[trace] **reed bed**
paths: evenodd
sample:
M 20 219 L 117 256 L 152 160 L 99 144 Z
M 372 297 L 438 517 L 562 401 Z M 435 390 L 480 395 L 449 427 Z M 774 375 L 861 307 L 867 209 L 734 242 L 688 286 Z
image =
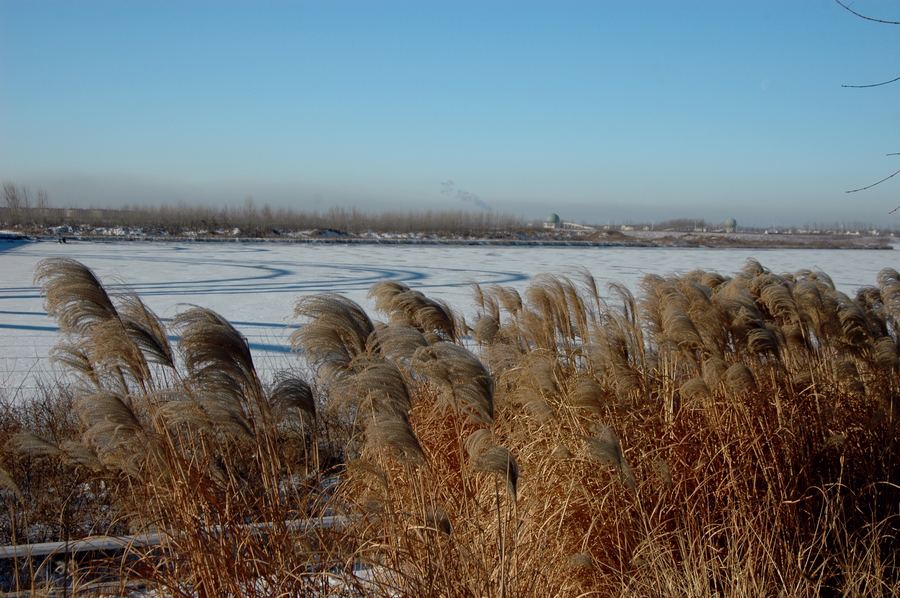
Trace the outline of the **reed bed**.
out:
M 71 260 L 44 261 L 36 274 L 65 338 L 53 356 L 80 380 L 70 387 L 78 438 L 47 438 L 46 427 L 14 434 L 3 480 L 11 506 L 19 499 L 23 460 L 38 457 L 63 465 L 84 484 L 102 484 L 117 522 L 132 531 L 160 530 L 165 539 L 161 550 L 135 551 L 120 563 L 122 579 L 139 577 L 168 595 L 193 595 L 578 596 L 892 596 L 900 593 L 900 469 L 897 410 L 900 393 L 900 274 L 888 268 L 852 297 L 839 292 L 826 274 L 814 270 L 775 275 L 753 260 L 731 277 L 701 270 L 678 276 L 646 276 L 637 297 L 619 284 L 601 290 L 590 275 L 537 277 L 523 294 L 507 287 L 474 287 L 476 316 L 470 324 L 449 306 L 397 283 L 378 283 L 371 292 L 381 322 L 346 297 L 325 294 L 302 298 L 296 304 L 298 369 L 263 385 L 246 342 L 224 318 L 198 306 L 181 313 L 170 332 L 136 295 L 110 296 L 89 269 Z M 341 530 L 300 531 L 287 522 L 328 512 L 348 516 Z

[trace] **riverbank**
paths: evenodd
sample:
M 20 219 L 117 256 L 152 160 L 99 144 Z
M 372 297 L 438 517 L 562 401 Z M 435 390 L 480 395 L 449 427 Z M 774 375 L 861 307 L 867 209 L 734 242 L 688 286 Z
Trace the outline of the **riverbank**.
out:
M 890 250 L 900 242 L 896 237 L 868 237 L 852 235 L 824 235 L 741 233 L 730 234 L 708 233 L 666 233 L 655 236 L 625 233 L 560 236 L 447 237 L 431 235 L 353 235 L 331 231 L 314 231 L 307 234 L 261 237 L 215 235 L 159 235 L 131 234 L 17 235 L 18 240 L 112 242 L 130 241 L 194 243 L 259 243 L 353 245 L 393 245 L 535 247 L 599 247 L 698 248 L 761 249 L 845 249 Z M 10 237 L 0 237 L 0 241 L 14 239 Z

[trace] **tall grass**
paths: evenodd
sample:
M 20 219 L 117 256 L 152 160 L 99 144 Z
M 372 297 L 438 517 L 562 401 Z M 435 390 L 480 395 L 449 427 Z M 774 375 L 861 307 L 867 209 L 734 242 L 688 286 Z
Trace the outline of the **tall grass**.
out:
M 191 595 L 357 592 L 376 595 L 569 596 L 589 595 L 888 596 L 900 593 L 898 406 L 900 395 L 900 274 L 889 269 L 850 298 L 820 271 L 775 275 L 754 261 L 731 277 L 701 270 L 681 276 L 646 276 L 638 298 L 618 284 L 601 290 L 590 275 L 538 277 L 523 294 L 505 287 L 475 287 L 476 317 L 471 326 L 448 306 L 401 285 L 380 283 L 370 293 L 385 322 L 374 321 L 360 306 L 336 294 L 301 298 L 294 313 L 302 321 L 291 342 L 315 374 L 307 380 L 286 372 L 269 388 L 257 376 L 246 342 L 228 322 L 211 311 L 191 307 L 174 322 L 181 341 L 170 347 L 166 328 L 136 296 L 110 297 L 90 271 L 74 261 L 43 262 L 36 275 L 68 341 L 54 356 L 81 379 L 75 390 L 82 440 L 63 444 L 26 434 L 15 437 L 22 450 L 60 457 L 90 478 L 116 481 L 115 507 L 135 530 L 159 529 L 166 539 L 163 552 L 145 554 L 123 574 L 148 578 L 169 593 Z M 285 523 L 325 511 L 349 515 L 345 529 L 311 535 Z M 326 493 L 321 480 L 336 463 L 339 483 Z M 365 581 L 343 574 L 351 563 L 366 565 Z

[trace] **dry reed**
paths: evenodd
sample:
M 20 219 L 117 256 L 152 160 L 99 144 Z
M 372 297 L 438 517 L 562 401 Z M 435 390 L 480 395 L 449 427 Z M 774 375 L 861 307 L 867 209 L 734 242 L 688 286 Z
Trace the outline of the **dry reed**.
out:
M 20 434 L 19 448 L 71 466 L 87 479 L 116 480 L 115 507 L 134 528 L 164 530 L 164 552 L 144 555 L 129 575 L 143 575 L 173 594 L 364 593 L 374 595 L 512 596 L 647 595 L 890 596 L 900 592 L 900 456 L 898 446 L 900 274 L 888 268 L 852 298 L 838 291 L 827 274 L 809 271 L 778 275 L 751 261 L 733 277 L 698 270 L 682 276 L 646 276 L 640 299 L 616 284 L 605 299 L 592 277 L 540 276 L 523 295 L 510 288 L 475 286 L 476 324 L 470 331 L 449 307 L 397 283 L 379 283 L 370 293 L 387 323 L 374 322 L 360 306 L 336 294 L 301 298 L 294 313 L 303 320 L 291 342 L 315 373 L 313 382 L 285 373 L 268 389 L 257 376 L 247 343 L 231 325 L 213 312 L 194 307 L 177 318 L 181 341 L 172 349 L 159 319 L 134 296 L 111 297 L 89 270 L 74 262 L 45 262 L 37 276 L 69 342 L 55 351 L 56 360 L 79 375 L 80 442 Z M 324 508 L 352 516 L 347 528 L 335 533 L 303 534 L 287 529 L 285 520 L 322 513 Z M 325 493 L 321 482 L 332 463 L 339 463 L 338 483 Z M 15 501 L 18 468 L 0 480 Z M 351 562 L 367 566 L 366 581 L 344 573 Z M 248 521 L 271 526 L 264 536 L 246 530 Z

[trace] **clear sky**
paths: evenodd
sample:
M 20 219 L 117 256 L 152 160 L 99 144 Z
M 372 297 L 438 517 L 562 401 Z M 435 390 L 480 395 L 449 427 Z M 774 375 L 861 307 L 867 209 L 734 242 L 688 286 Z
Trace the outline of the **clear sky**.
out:
M 900 214 L 886 215 L 900 200 L 900 176 L 864 193 L 844 194 L 900 169 L 900 134 L 900 83 L 871 89 L 841 89 L 841 83 L 872 83 L 900 76 L 900 27 L 862 21 L 829 0 L 547 2 L 383 1 L 256 2 L 40 1 L 0 0 L 0 178 L 47 189 L 56 205 L 109 205 L 186 202 L 241 205 L 245 198 L 312 211 L 340 205 L 365 209 L 481 209 L 474 197 L 496 210 L 533 218 L 554 210 L 567 219 L 597 222 L 692 217 L 720 220 L 730 215 L 745 223 L 899 222 Z M 897 1 L 858 0 L 852 5 L 862 12 L 900 21 Z

